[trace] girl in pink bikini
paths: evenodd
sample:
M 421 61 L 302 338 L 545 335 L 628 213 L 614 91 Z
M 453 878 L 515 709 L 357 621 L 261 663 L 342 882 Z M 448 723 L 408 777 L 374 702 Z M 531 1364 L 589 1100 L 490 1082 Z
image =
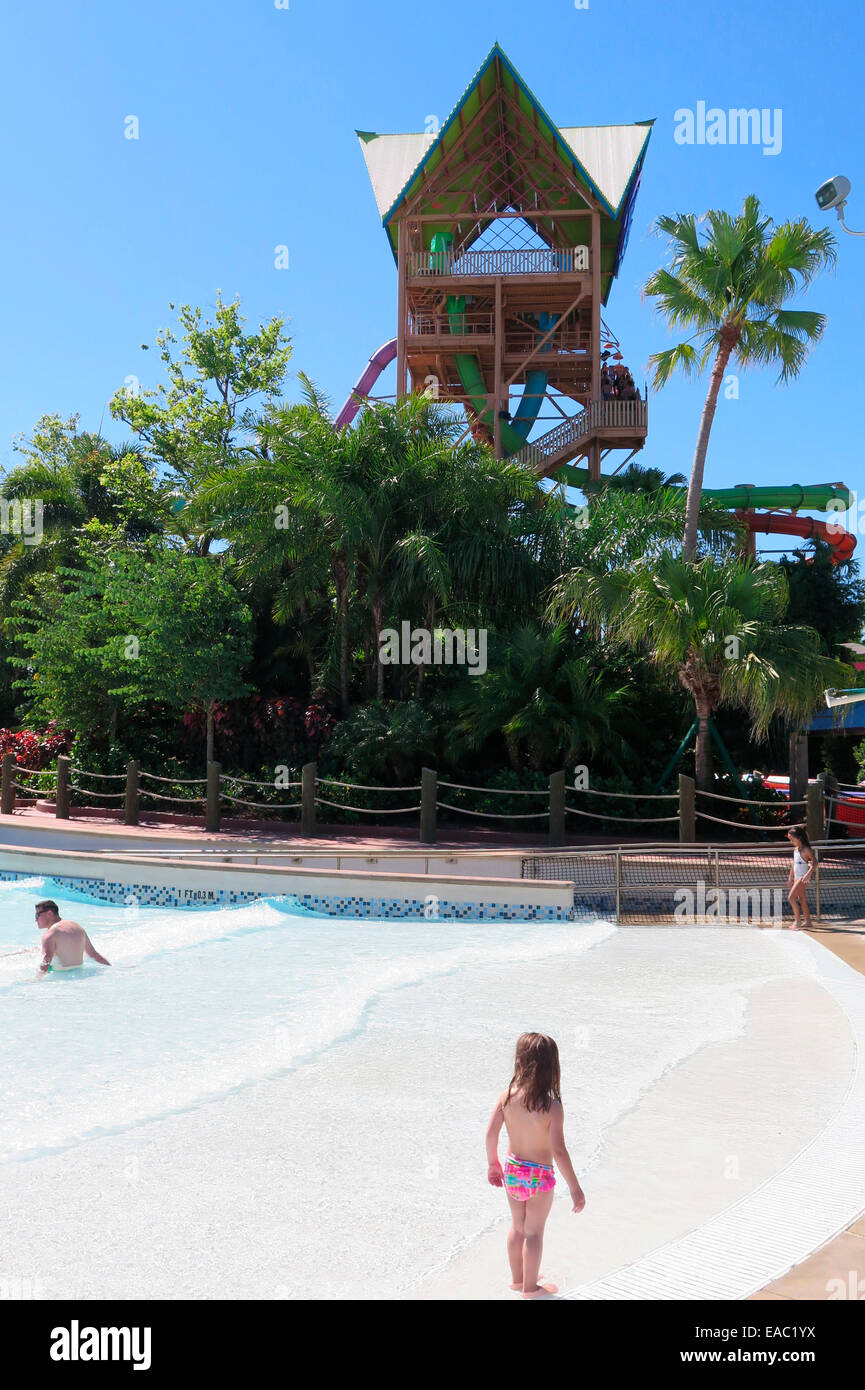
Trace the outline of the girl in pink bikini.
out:
M 557 1287 L 538 1283 L 545 1225 L 553 1202 L 555 1182 L 553 1158 L 569 1186 L 574 1212 L 582 1212 L 586 1201 L 565 1146 L 563 1129 L 564 1113 L 560 1097 L 560 1065 L 557 1045 L 551 1037 L 537 1033 L 525 1033 L 517 1040 L 514 1075 L 506 1092 L 501 1093 L 486 1133 L 488 1179 L 491 1185 L 505 1188 L 512 1220 L 506 1243 L 512 1276 L 511 1288 L 530 1298 L 554 1294 Z M 509 1153 L 503 1170 L 498 1158 L 498 1139 L 503 1123 L 508 1131 Z

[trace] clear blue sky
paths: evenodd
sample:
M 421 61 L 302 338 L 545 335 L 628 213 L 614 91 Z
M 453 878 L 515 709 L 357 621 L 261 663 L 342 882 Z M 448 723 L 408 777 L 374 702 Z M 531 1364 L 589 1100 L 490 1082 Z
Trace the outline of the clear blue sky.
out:
M 374 348 L 395 332 L 396 277 L 354 130 L 419 131 L 430 114 L 443 120 L 496 39 L 552 118 L 561 124 L 602 124 L 656 117 L 627 256 L 605 313 L 641 381 L 649 352 L 671 341 L 639 290 L 663 252 L 650 227 L 659 213 L 737 206 L 753 190 L 777 220 L 804 215 L 823 225 L 812 194 L 822 179 L 842 171 L 854 182 L 847 221 L 865 229 L 865 46 L 862 11 L 856 0 L 823 5 L 794 0 L 708 5 L 595 0 L 579 11 L 571 0 L 500 1 L 463 6 L 398 6 L 378 0 L 291 0 L 287 11 L 266 0 L 152 0 L 137 6 L 94 0 L 86 6 L 48 1 L 8 10 L 4 21 L 2 258 L 5 274 L 0 372 L 0 464 L 13 463 L 12 436 L 30 431 L 41 412 L 80 413 L 83 428 L 98 429 L 107 400 L 128 374 L 155 386 L 159 359 L 141 349 L 170 318 L 168 301 L 212 305 L 218 287 L 227 299 L 239 294 L 250 322 L 284 314 L 295 345 L 294 361 L 340 404 Z M 861 456 L 865 242 L 841 235 L 838 270 L 815 285 L 805 303 L 828 313 L 828 330 L 796 385 L 777 389 L 767 372 L 742 376 L 740 400 L 720 403 L 707 470 L 707 483 L 843 480 L 865 493 Z M 674 111 L 706 106 L 782 109 L 782 152 L 766 156 L 760 147 L 676 144 Z M 673 384 L 653 401 L 644 463 L 688 472 L 705 386 Z M 133 114 L 141 122 L 138 141 L 124 139 L 124 119 Z M 274 269 L 274 247 L 290 249 L 290 270 Z M 104 431 L 114 439 L 123 435 L 105 412 Z

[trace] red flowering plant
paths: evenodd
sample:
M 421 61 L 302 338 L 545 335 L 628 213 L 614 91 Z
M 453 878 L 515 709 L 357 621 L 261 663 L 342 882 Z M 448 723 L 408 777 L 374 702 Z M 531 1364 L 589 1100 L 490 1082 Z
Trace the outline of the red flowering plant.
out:
M 55 721 L 50 721 L 43 730 L 24 730 L 14 731 L 0 727 L 0 758 L 7 753 L 13 753 L 20 768 L 37 771 L 50 767 L 56 760 L 58 756 L 68 754 L 74 737 L 72 731 L 59 729 Z
M 251 698 L 216 706 L 214 712 L 214 733 L 217 760 L 225 766 L 250 771 L 283 763 L 296 768 L 317 757 L 319 749 L 335 725 L 334 716 L 322 702 L 311 702 L 306 706 L 293 696 L 265 696 L 258 694 Z M 204 744 L 205 730 L 203 714 L 191 711 L 183 719 L 185 739 L 190 755 L 199 759 Z

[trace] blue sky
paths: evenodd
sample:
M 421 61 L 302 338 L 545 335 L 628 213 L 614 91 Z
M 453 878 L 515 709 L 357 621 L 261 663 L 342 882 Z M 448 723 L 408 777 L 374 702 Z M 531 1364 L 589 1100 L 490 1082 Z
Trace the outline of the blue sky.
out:
M 660 213 L 737 206 L 753 190 L 776 221 L 803 215 L 824 225 L 812 194 L 825 177 L 843 171 L 854 183 L 847 221 L 865 230 L 865 39 L 857 3 L 643 4 L 608 0 L 477 3 L 463 7 L 395 6 L 382 0 L 293 0 L 282 10 L 271 0 L 156 0 L 134 7 L 93 0 L 86 7 L 48 1 L 6 13 L 3 93 L 5 215 L 1 222 L 4 330 L 0 344 L 0 464 L 13 464 L 12 439 L 45 412 L 80 413 L 82 426 L 123 438 L 105 404 L 129 374 L 155 386 L 159 359 L 140 347 L 171 319 L 168 301 L 212 306 L 218 287 L 227 299 L 239 294 L 250 323 L 284 314 L 294 342 L 294 361 L 340 405 L 373 349 L 395 332 L 396 277 L 354 130 L 420 131 L 431 114 L 443 120 L 496 39 L 552 118 L 564 126 L 656 119 L 628 251 L 605 313 L 641 383 L 649 353 L 672 341 L 639 290 L 663 252 L 650 227 Z M 843 481 L 865 493 L 860 447 L 865 309 L 865 241 L 839 235 L 838 270 L 819 281 L 803 302 L 828 313 L 827 332 L 795 386 L 777 388 L 767 372 L 742 376 L 739 401 L 721 401 L 710 450 L 707 484 Z M 674 113 L 701 101 L 710 107 L 782 109 L 782 146 L 775 156 L 754 146 L 676 144 Z M 645 463 L 688 472 L 706 384 L 676 382 L 652 400 Z M 288 245 L 290 269 L 274 269 L 274 247 Z M 127 116 L 139 117 L 140 139 L 123 138 Z

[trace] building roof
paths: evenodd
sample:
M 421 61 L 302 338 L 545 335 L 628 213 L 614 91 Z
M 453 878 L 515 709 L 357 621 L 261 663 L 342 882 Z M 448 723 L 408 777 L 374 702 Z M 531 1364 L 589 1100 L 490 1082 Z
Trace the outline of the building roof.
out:
M 437 132 L 392 134 L 357 132 L 380 215 L 395 254 L 399 216 L 408 205 L 416 212 L 453 212 L 456 225 L 462 220 L 472 238 L 479 236 L 499 212 L 518 205 L 547 244 L 577 244 L 589 240 L 588 219 L 531 218 L 530 194 L 543 195 L 543 203 L 561 208 L 561 214 L 585 208 L 587 199 L 601 211 L 603 299 L 607 295 L 624 253 L 635 198 L 653 121 L 605 126 L 555 126 L 497 43 Z M 458 191 L 445 181 L 446 160 L 462 141 L 463 149 Z M 507 159 L 511 151 L 520 158 Z
M 865 698 L 846 705 L 840 705 L 833 708 L 823 708 L 813 718 L 809 726 L 809 732 L 831 732 L 860 735 L 865 733 Z

